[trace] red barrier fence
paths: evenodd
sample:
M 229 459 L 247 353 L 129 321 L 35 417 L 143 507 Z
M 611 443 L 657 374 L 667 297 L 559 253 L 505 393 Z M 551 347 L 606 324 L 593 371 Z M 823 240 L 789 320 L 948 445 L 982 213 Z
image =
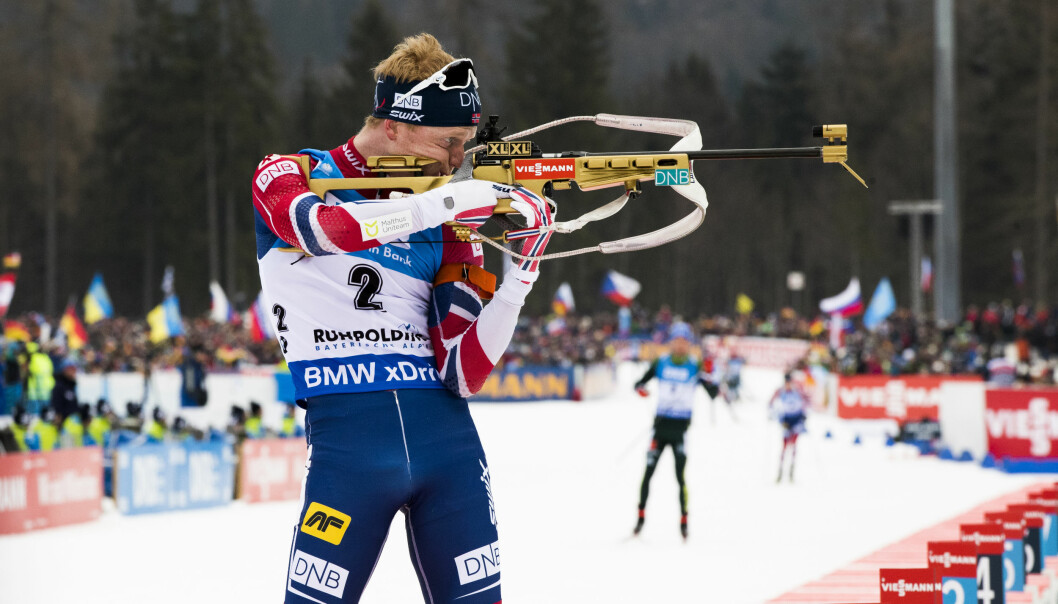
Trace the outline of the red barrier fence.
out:
M 253 503 L 258 502 L 298 499 L 306 469 L 307 450 L 305 440 L 301 438 L 248 440 L 242 442 L 240 474 L 240 491 L 242 500 Z
M 0 534 L 15 533 L 94 520 L 101 515 L 103 462 L 101 449 L 97 446 L 40 453 L 17 453 L 0 456 Z
M 1058 458 L 1058 389 L 1027 389 L 989 389 L 985 395 L 985 420 L 987 433 L 988 451 L 997 459 L 1008 458 Z
M 981 381 L 978 376 L 922 376 L 911 375 L 898 377 L 882 376 L 842 376 L 837 379 L 838 416 L 847 419 L 893 419 L 901 422 L 927 419 L 935 421 L 939 420 L 940 389 L 942 383 L 952 381 Z

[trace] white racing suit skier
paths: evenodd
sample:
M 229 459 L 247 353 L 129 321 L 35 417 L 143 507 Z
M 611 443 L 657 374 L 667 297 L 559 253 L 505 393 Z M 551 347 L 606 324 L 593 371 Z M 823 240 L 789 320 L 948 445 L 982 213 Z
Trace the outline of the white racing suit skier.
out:
M 262 285 L 276 335 L 290 368 L 300 405 L 305 405 L 309 466 L 286 575 L 286 602 L 358 602 L 385 542 L 392 517 L 403 511 L 409 547 L 425 602 L 499 603 L 501 558 L 489 469 L 465 398 L 479 389 L 510 341 L 520 309 L 537 275 L 538 261 L 513 262 L 490 304 L 482 306 L 491 293 L 480 244 L 458 243 L 447 220 L 478 227 L 491 214 L 498 199 L 510 197 L 530 227 L 551 224 L 548 202 L 524 190 L 473 180 L 446 185 L 426 193 L 390 199 L 385 191 L 340 191 L 323 199 L 312 193 L 295 158 L 273 155 L 260 162 L 253 183 L 258 255 Z M 448 174 L 463 162 L 463 145 L 473 137 L 481 110 L 470 60 L 454 61 L 430 35 L 406 38 L 377 69 L 375 110 L 360 132 L 339 148 L 327 151 L 307 150 L 313 178 L 369 177 L 365 156 L 413 155 L 437 160 L 427 169 Z M 522 252 L 537 257 L 546 245 L 550 234 L 526 239 Z

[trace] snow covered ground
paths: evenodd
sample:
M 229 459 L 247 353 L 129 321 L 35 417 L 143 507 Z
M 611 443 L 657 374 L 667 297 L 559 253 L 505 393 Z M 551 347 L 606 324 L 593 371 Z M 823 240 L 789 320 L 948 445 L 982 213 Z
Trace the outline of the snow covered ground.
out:
M 799 451 L 796 484 L 774 484 L 780 441 L 778 425 L 768 419 L 764 404 L 782 379 L 777 372 L 746 370 L 746 401 L 736 406 L 737 422 L 724 407 L 716 407 L 714 423 L 703 392 L 687 439 L 690 540 L 684 544 L 678 533 L 678 499 L 671 454 L 667 450 L 653 479 L 645 529 L 639 538 L 630 539 L 654 404 L 630 390 L 642 367 L 626 365 L 620 373 L 614 397 L 585 403 L 475 404 L 472 408 L 489 458 L 501 537 L 504 601 L 508 603 L 581 602 L 761 602 L 905 536 L 1021 486 L 1041 480 L 1039 475 L 1007 475 L 972 465 L 914 457 L 901 448 L 884 448 L 881 436 L 865 434 L 863 445 L 852 445 L 854 428 L 824 416 L 813 416 Z M 124 518 L 110 508 L 98 522 L 0 538 L 0 603 L 97 603 L 281 602 L 289 542 L 298 511 L 296 501 Z M 402 517 L 397 515 L 381 560 L 361 602 L 375 604 L 423 601 L 408 557 Z M 829 428 L 835 438 L 822 438 Z

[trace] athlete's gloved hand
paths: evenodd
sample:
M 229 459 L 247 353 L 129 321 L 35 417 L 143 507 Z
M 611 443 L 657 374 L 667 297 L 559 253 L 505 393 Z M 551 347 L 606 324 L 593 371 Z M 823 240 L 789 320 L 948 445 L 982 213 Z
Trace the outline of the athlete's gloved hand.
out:
M 498 200 L 509 197 L 510 187 L 481 180 L 470 179 L 454 183 L 450 183 L 422 194 L 425 197 L 430 198 L 430 202 L 440 204 L 444 209 L 443 222 L 453 221 L 463 225 L 476 228 L 484 224 L 492 215 Z
M 549 200 L 521 187 L 507 187 L 508 191 L 505 196 L 512 198 L 511 207 L 524 216 L 529 229 L 548 227 L 554 222 Z M 521 249 L 514 248 L 523 255 L 530 256 L 530 260 L 523 260 L 512 258 L 513 263 L 506 274 L 527 283 L 533 283 L 539 276 L 539 261 L 531 259 L 543 255 L 553 231 L 547 230 L 540 234 L 535 234 L 520 240 L 522 242 Z M 505 185 L 495 185 L 500 188 Z
M 649 396 L 649 392 L 645 386 L 636 386 L 635 390 L 638 395 L 645 398 Z

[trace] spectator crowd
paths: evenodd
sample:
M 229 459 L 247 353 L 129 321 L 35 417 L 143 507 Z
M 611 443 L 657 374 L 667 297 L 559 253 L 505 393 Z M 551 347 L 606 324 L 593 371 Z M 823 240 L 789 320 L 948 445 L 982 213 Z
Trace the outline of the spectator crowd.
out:
M 900 309 L 873 331 L 864 329 L 857 319 L 846 320 L 838 348 L 826 346 L 831 333 L 822 318 L 801 316 L 789 308 L 773 314 L 703 315 L 696 318 L 678 317 L 666 306 L 654 312 L 640 306 L 618 312 L 522 317 L 503 361 L 502 366 L 579 364 L 629 357 L 637 342 L 663 343 L 669 327 L 676 320 L 688 320 L 700 336 L 753 336 L 813 340 L 810 362 L 840 374 L 977 374 L 1010 382 L 1054 384 L 1058 365 L 1058 309 L 1004 301 L 981 307 L 969 306 L 961 323 L 950 325 L 922 319 Z M 184 376 L 183 405 L 201 405 L 204 401 L 203 382 L 206 372 L 237 370 L 242 365 L 277 364 L 283 360 L 274 341 L 255 338 L 242 325 L 217 323 L 203 317 L 185 320 L 185 335 L 152 344 L 146 322 L 115 318 L 89 325 L 86 345 L 69 351 L 63 337 L 55 337 L 51 324 L 36 314 L 18 318 L 20 323 L 29 326 L 25 338 L 1 338 L 0 415 L 10 415 L 19 407 L 27 418 L 44 417 L 48 409 L 60 437 L 67 421 L 79 421 L 86 428 L 94 419 L 108 417 L 109 403 L 90 406 L 76 400 L 75 386 L 78 373 L 141 372 L 177 367 Z

